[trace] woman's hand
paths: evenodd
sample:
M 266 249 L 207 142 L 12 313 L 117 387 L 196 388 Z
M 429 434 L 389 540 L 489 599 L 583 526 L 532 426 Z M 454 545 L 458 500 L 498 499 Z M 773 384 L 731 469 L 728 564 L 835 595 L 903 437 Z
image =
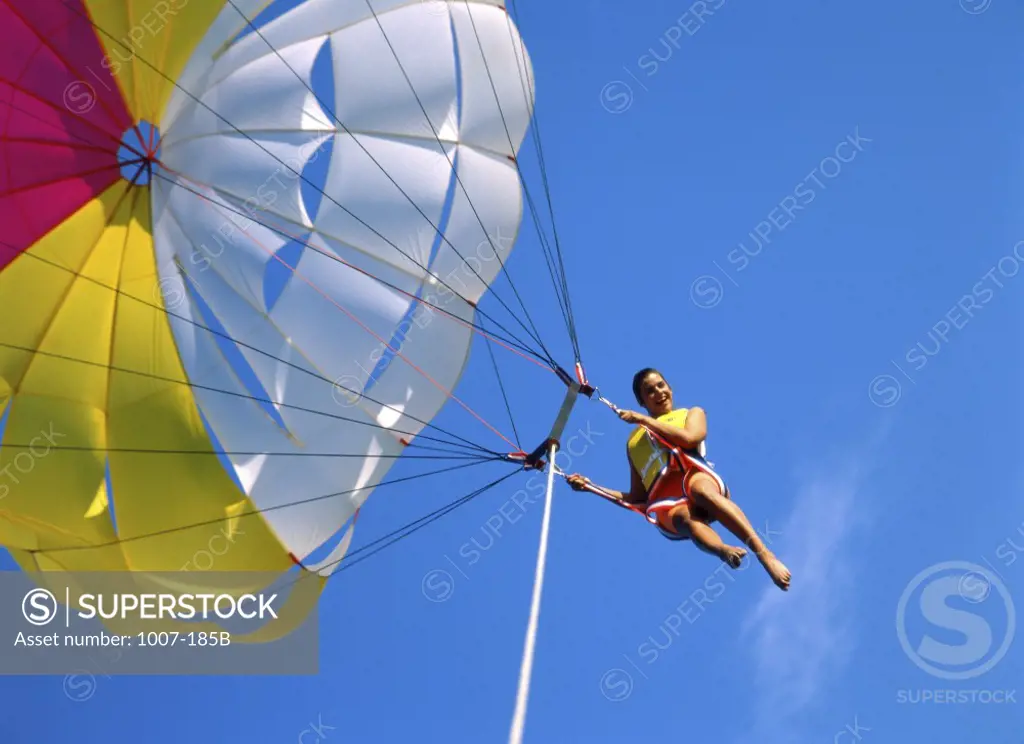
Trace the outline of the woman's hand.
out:
M 589 479 L 579 474 L 574 474 L 567 476 L 566 480 L 572 489 L 578 491 L 582 491 L 587 490 L 587 488 L 591 483 Z
M 645 415 L 634 411 L 624 410 L 620 410 L 618 413 L 619 418 L 623 421 L 627 423 L 640 424 L 644 424 L 647 418 Z

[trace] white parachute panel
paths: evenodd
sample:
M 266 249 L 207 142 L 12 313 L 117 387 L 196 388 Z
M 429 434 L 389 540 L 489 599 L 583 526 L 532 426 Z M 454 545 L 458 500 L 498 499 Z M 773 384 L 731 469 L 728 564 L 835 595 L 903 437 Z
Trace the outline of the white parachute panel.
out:
M 196 389 L 198 402 L 219 441 L 230 456 L 242 485 L 287 548 L 301 561 L 344 527 L 402 452 L 402 442 L 437 414 L 458 382 L 469 354 L 476 304 L 507 258 L 522 217 L 522 199 L 514 157 L 528 128 L 533 104 L 530 67 L 518 34 L 504 9 L 494 0 L 452 3 L 390 0 L 309 0 L 226 48 L 222 47 L 245 26 L 233 8 L 224 9 L 183 74 L 183 86 L 218 115 L 176 90 L 163 123 L 164 160 L 177 184 L 154 189 L 155 237 L 163 282 L 188 280 L 230 336 L 268 396 L 278 403 L 273 413 L 246 397 L 247 384 L 232 370 L 212 333 L 175 318 L 171 324 L 189 378 L 199 385 L 236 392 L 235 396 Z M 276 302 L 268 308 L 263 289 L 268 266 L 292 239 L 308 243 Z M 332 152 L 317 218 L 311 222 L 299 174 L 329 139 Z M 325 44 L 330 44 L 336 112 L 325 111 L 310 90 L 324 83 L 313 79 L 313 66 Z M 311 567 L 327 573 L 345 553 L 352 535 L 350 526 L 330 557 Z M 361 399 L 344 394 L 336 383 L 346 378 L 367 395 Z M 179 314 L 203 323 L 191 297 Z M 356 493 L 290 506 L 298 501 L 354 489 Z M 356 457 L 301 457 L 302 453 L 334 451 Z M 424 309 L 414 299 L 419 294 L 446 311 Z M 238 6 L 251 15 L 259 4 L 251 0 Z M 391 356 L 382 374 L 376 363 Z

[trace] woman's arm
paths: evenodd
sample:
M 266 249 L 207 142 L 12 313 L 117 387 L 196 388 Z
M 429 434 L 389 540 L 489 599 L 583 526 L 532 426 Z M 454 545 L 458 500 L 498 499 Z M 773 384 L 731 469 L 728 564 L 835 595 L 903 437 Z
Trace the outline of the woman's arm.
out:
M 620 418 L 629 423 L 637 423 L 645 427 L 672 444 L 687 449 L 696 449 L 707 436 L 707 424 L 706 415 L 703 409 L 698 407 L 688 409 L 685 425 L 681 427 L 670 425 L 643 414 L 627 411 L 620 412 Z
M 628 504 L 635 505 L 645 503 L 647 498 L 646 490 L 643 485 L 642 479 L 635 469 L 631 460 L 629 460 L 627 450 L 627 459 L 631 476 L 630 491 L 623 492 L 597 485 L 582 475 L 574 474 L 567 477 L 568 484 L 576 490 L 583 490 L 592 489 L 597 490 L 618 501 Z

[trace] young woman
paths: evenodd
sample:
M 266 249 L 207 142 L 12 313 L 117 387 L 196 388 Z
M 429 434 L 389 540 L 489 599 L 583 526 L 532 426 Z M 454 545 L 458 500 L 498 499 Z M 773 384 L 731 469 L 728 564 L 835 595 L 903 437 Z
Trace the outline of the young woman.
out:
M 701 549 L 718 557 L 733 568 L 738 568 L 747 553 L 746 548 L 726 545 L 710 525 L 717 520 L 754 552 L 775 584 L 785 591 L 789 588 L 791 573 L 766 547 L 740 508 L 732 502 L 727 486 L 704 458 L 704 443 L 707 433 L 706 413 L 699 407 L 674 409 L 671 387 L 657 370 L 646 368 L 634 375 L 633 391 L 637 400 L 647 411 L 648 415 L 622 409 L 618 415 L 624 422 L 638 425 L 626 443 L 631 479 L 630 491 L 621 492 L 595 485 L 582 475 L 574 474 L 566 479 L 575 490 L 596 490 L 630 505 L 643 506 L 648 518 L 670 539 L 691 540 Z

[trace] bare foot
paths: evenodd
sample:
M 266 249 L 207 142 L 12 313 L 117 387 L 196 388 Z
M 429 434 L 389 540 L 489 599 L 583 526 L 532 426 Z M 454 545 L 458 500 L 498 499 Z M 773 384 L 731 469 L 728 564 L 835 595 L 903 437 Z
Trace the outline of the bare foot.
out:
M 727 565 L 736 570 L 741 564 L 742 560 L 747 554 L 747 550 L 741 547 L 723 545 L 719 556 Z
M 789 588 L 791 577 L 790 570 L 771 552 L 765 549 L 759 557 L 762 564 L 775 584 L 781 589 L 785 591 Z

